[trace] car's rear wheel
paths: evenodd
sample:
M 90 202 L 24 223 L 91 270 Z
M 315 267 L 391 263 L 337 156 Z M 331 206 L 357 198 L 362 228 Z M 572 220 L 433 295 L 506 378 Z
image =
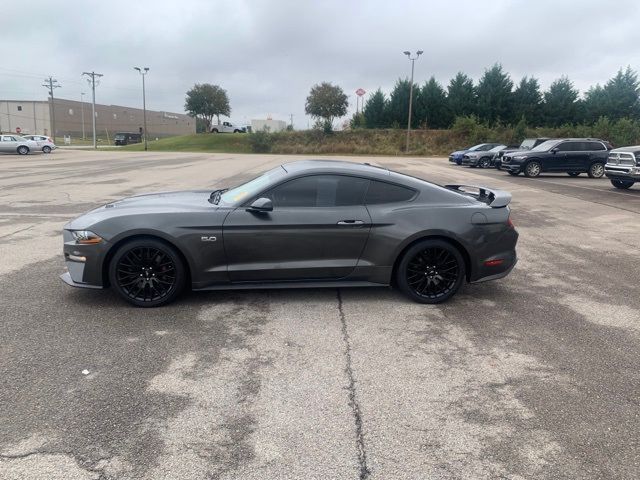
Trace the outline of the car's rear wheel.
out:
M 631 181 L 627 181 L 615 179 L 611 179 L 611 183 L 615 188 L 622 189 L 628 189 L 633 186 L 635 182 Z
M 416 302 L 431 304 L 443 302 L 453 296 L 460 289 L 465 277 L 465 266 L 463 257 L 456 247 L 446 241 L 426 239 L 410 247 L 401 259 L 396 272 L 396 282 L 401 291 Z
M 52 150 L 51 147 L 47 146 L 44 146 L 42 150 L 43 152 L 47 154 L 51 153 Z
M 596 162 L 591 165 L 587 173 L 590 178 L 601 178 L 604 174 L 604 164 L 600 162 Z
M 526 177 L 538 177 L 541 172 L 541 164 L 535 161 L 530 161 L 526 166 L 524 172 Z
M 481 168 L 489 168 L 490 166 L 491 161 L 489 158 L 485 157 L 479 160 L 478 166 Z
M 132 240 L 119 247 L 112 259 L 109 266 L 109 279 L 112 286 L 121 297 L 135 306 L 144 307 L 157 307 L 173 301 L 180 293 L 184 287 L 186 280 L 186 271 L 184 263 L 175 248 L 164 242 L 156 239 L 145 238 Z
M 216 134 L 220 132 L 216 129 L 212 129 L 211 133 L 216 133 Z
M 19 146 L 17 149 L 17 153 L 21 155 L 27 155 L 29 152 L 29 148 L 25 146 Z
M 580 175 L 580 172 L 567 172 L 569 176 L 574 177 L 576 177 Z

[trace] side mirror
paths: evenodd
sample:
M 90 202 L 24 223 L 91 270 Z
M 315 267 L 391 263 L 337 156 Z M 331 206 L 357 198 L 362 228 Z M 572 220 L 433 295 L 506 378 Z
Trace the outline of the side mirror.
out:
M 558 151 L 557 147 L 552 149 L 549 151 L 553 154 L 556 154 Z
M 273 205 L 271 200 L 263 197 L 264 198 L 259 198 L 254 201 L 246 210 L 252 212 L 269 212 L 273 210 Z

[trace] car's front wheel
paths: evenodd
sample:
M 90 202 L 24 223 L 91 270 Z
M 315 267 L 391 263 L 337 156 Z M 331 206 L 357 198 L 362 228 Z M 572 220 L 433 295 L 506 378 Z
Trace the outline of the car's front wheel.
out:
M 541 164 L 535 161 L 530 161 L 526 166 L 524 172 L 526 177 L 538 177 L 541 172 Z
M 604 164 L 600 162 L 596 162 L 591 165 L 587 173 L 590 178 L 601 178 L 604 174 Z
M 478 166 L 481 168 L 489 168 L 490 166 L 491 161 L 489 158 L 485 157 L 479 160 Z
M 180 294 L 186 282 L 186 269 L 184 263 L 175 248 L 164 242 L 153 238 L 143 238 L 129 241 L 118 248 L 109 265 L 109 276 L 110 284 L 121 297 L 133 305 L 140 307 L 157 307 L 171 302 Z
M 42 150 L 43 152 L 47 154 L 51 153 L 52 150 L 51 147 L 47 146 L 44 146 Z
M 426 239 L 419 242 L 409 248 L 400 261 L 396 273 L 396 282 L 401 291 L 416 302 L 431 304 L 444 302 L 454 295 L 460 288 L 465 278 L 465 264 L 462 256 L 456 247 L 446 241 Z
M 633 186 L 635 182 L 615 179 L 611 179 L 611 183 L 615 188 L 622 189 L 628 189 Z
M 29 148 L 25 146 L 19 146 L 17 149 L 17 153 L 21 155 L 27 155 L 29 152 Z

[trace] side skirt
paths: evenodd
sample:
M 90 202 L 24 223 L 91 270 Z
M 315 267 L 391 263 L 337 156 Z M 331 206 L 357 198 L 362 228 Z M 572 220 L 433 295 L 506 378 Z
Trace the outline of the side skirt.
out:
M 292 281 L 290 282 L 261 282 L 233 283 L 209 286 L 204 288 L 193 288 L 194 291 L 227 290 L 267 289 L 311 288 L 331 288 L 354 287 L 387 287 L 390 285 L 363 281 Z

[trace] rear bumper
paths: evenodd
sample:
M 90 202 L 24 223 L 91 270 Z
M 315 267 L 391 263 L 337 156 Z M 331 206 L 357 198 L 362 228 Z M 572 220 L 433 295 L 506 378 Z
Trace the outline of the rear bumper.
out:
M 516 265 L 518 260 L 514 250 L 514 255 L 513 259 L 508 267 L 504 271 L 479 278 L 475 280 L 470 281 L 469 283 L 481 283 L 494 280 L 500 279 L 505 277 L 510 274 L 513 269 Z

